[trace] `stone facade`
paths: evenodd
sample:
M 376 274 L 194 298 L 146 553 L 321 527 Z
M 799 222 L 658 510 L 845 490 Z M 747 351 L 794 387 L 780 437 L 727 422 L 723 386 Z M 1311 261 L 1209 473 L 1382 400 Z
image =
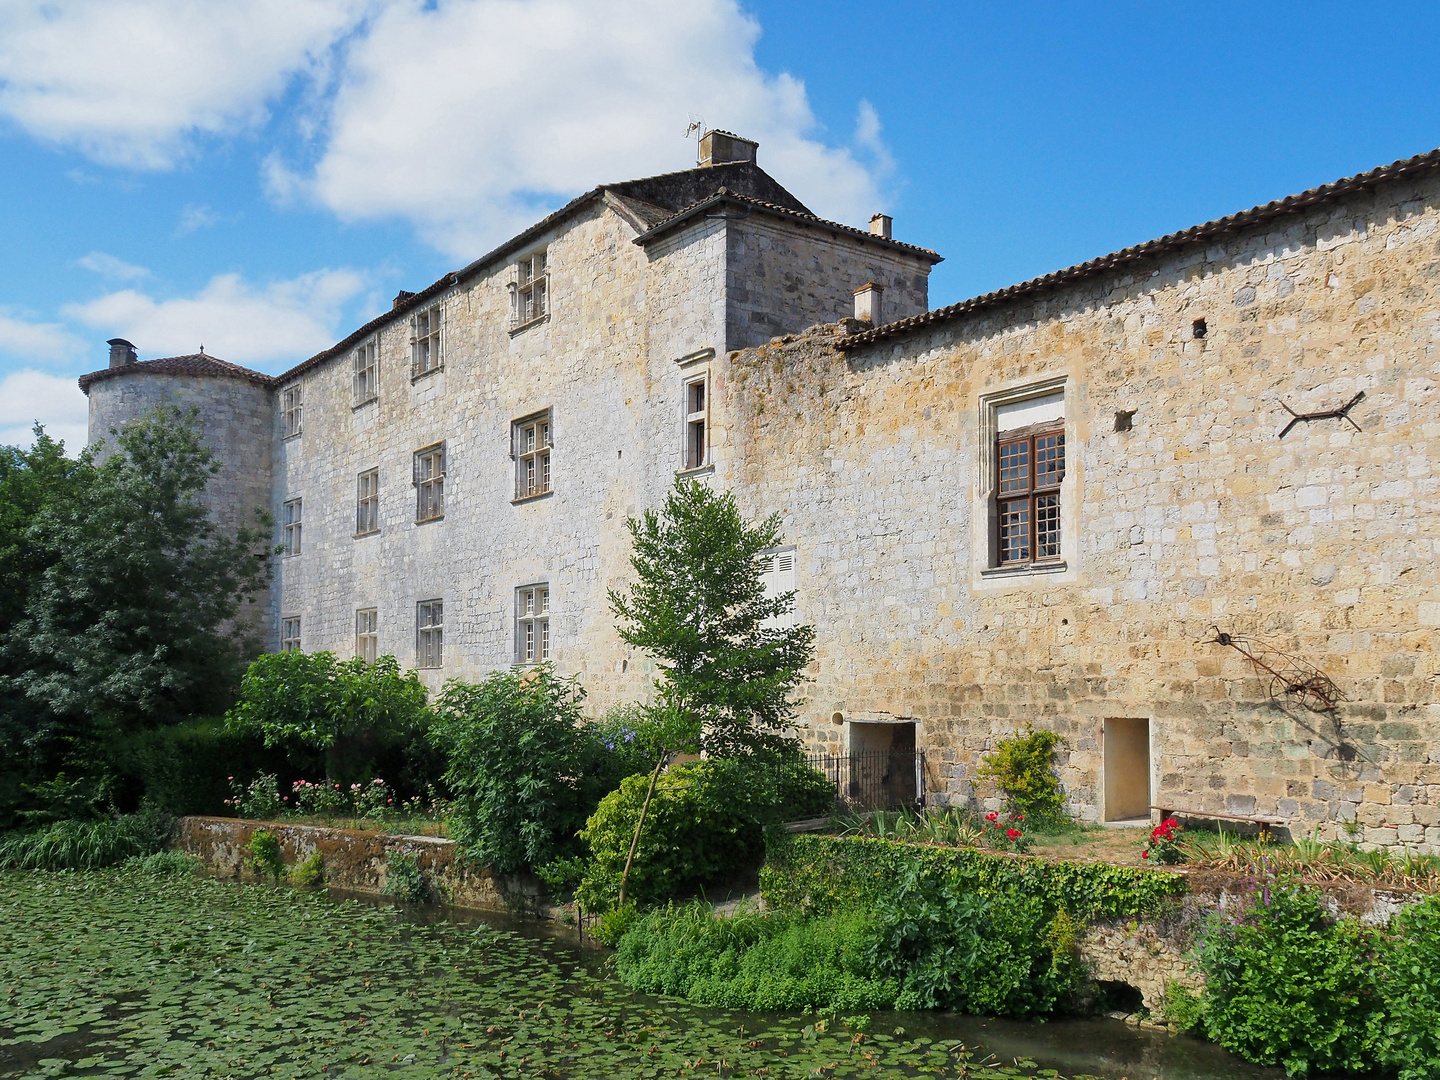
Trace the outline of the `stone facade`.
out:
M 270 478 L 270 506 L 304 500 L 303 551 L 278 561 L 275 620 L 300 617 L 303 648 L 352 652 L 357 608 L 377 609 L 380 652 L 415 658 L 417 602 L 444 599 L 445 662 L 424 678 L 477 677 L 516 660 L 516 587 L 548 584 L 555 663 L 585 684 L 593 709 L 646 694 L 655 672 L 615 637 L 605 593 L 628 577 L 626 517 L 656 504 L 683 466 L 684 383 L 708 378 L 709 461 L 694 473 L 735 492 L 750 514 L 780 513 L 798 559 L 798 615 L 817 627 L 818 654 L 803 711 L 807 739 L 837 752 L 890 745 L 902 726 L 926 755 L 931 800 L 993 805 L 993 792 L 973 788 L 977 761 L 1000 738 L 1033 723 L 1062 734 L 1061 774 L 1073 812 L 1092 821 L 1120 816 L 1120 730 L 1132 733 L 1127 816 L 1151 807 L 1284 819 L 1293 831 L 1440 852 L 1440 637 L 1435 562 L 1440 304 L 1440 154 L 1433 154 L 939 311 L 926 313 L 930 252 L 816 219 L 750 162 L 596 190 L 539 225 L 273 382 L 269 442 L 245 466 Z M 996 434 L 1024 423 L 1064 419 L 1059 557 L 1041 566 L 996 566 Z M 511 424 L 546 409 L 554 422 L 553 493 L 517 500 Z M 545 248 L 551 301 L 547 319 L 512 330 L 509 298 L 516 257 Z M 447 455 L 444 519 L 416 525 L 413 452 L 443 440 Z M 1343 698 L 1318 712 L 1217 637 L 1223 632 L 1289 677 L 1323 672 Z M 443 370 L 411 378 L 411 317 L 437 303 L 444 312 Z M 357 474 L 376 467 L 380 475 L 379 532 L 354 536 Z M 379 400 L 357 406 L 351 385 L 354 348 L 378 341 Z M 304 432 L 284 439 L 275 395 L 303 383 Z M 854 290 L 880 284 L 882 328 L 845 319 Z M 1337 409 L 1363 391 L 1348 417 L 1301 422 L 1280 439 L 1290 415 Z
M 817 626 L 819 651 L 807 708 L 813 742 L 837 746 L 856 722 L 915 722 L 937 802 L 969 802 L 978 759 L 999 738 L 1033 723 L 1064 735 L 1061 773 L 1073 811 L 1088 819 L 1106 818 L 1104 729 L 1109 718 L 1143 718 L 1150 729 L 1150 803 L 1181 809 L 1286 818 L 1292 831 L 1440 852 L 1440 630 L 1436 565 L 1440 355 L 1440 182 L 1432 172 L 1051 286 L 958 307 L 954 314 L 851 339 L 840 326 L 726 356 L 728 458 L 716 470 L 753 514 L 781 513 L 799 556 L 799 614 Z M 994 423 L 986 421 L 992 395 L 1029 389 L 1062 393 L 1068 469 L 1062 488 L 1063 560 L 1041 571 L 997 572 L 991 526 Z M 1345 696 L 1334 711 L 1310 710 L 1232 648 L 1213 643 L 1219 630 L 1301 659 L 1328 676 Z M 1302 423 L 1279 439 L 1289 413 L 1333 410 L 1363 391 L 1350 416 Z

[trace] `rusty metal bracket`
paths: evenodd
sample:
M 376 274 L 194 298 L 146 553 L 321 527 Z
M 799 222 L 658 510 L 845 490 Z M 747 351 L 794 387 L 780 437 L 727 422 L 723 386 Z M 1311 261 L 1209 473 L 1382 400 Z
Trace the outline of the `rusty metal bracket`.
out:
M 1302 414 L 1296 413 L 1282 399 L 1280 403 L 1292 418 L 1277 437 L 1283 439 L 1297 423 L 1328 419 L 1344 419 L 1358 431 L 1362 430 L 1359 426 L 1348 414 L 1353 407 L 1365 398 L 1365 391 L 1359 391 L 1347 404 L 1336 409 Z

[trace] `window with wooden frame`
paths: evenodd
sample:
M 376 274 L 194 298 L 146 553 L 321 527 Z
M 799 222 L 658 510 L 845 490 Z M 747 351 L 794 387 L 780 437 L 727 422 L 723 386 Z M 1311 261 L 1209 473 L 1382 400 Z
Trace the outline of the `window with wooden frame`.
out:
M 516 664 L 530 664 L 547 662 L 551 659 L 550 614 L 550 592 L 548 584 L 535 584 L 521 587 L 516 590 Z
M 353 405 L 357 407 L 376 400 L 378 396 L 378 339 L 372 339 L 356 348 L 353 357 Z
M 442 315 L 442 306 L 437 303 L 411 317 L 412 380 L 443 368 Z
M 288 557 L 300 554 L 302 549 L 303 509 L 303 501 L 300 497 L 284 502 L 282 508 L 282 538 L 284 555 Z
M 378 469 L 370 469 L 357 475 L 357 485 L 356 524 L 355 533 L 357 537 L 369 535 L 379 531 L 378 502 Z
M 416 491 L 416 522 L 421 523 L 439 519 L 444 516 L 444 481 L 446 466 L 445 442 L 441 442 L 414 452 L 413 481 Z
M 548 283 L 547 252 L 543 249 L 516 260 L 515 280 L 511 284 L 511 329 L 517 329 L 542 319 L 548 312 Z
M 355 657 L 372 663 L 377 659 L 378 649 L 378 612 L 376 607 L 356 610 L 355 637 Z
M 281 401 L 282 435 L 286 439 L 298 436 L 302 433 L 303 423 L 303 383 L 297 382 L 283 388 Z
M 998 529 L 997 562 L 1000 567 L 1014 567 L 1059 560 L 1061 556 L 1061 486 L 1065 472 L 1065 436 L 1063 420 L 1055 420 L 999 434 L 996 447 L 997 476 L 995 492 Z
M 438 599 L 419 602 L 417 606 L 417 643 L 416 664 L 417 668 L 438 668 L 443 666 L 443 601 Z
M 708 386 L 708 374 L 701 374 L 685 380 L 684 389 L 684 408 L 685 412 L 684 433 L 684 468 L 689 469 L 701 468 L 709 463 Z
M 297 616 L 281 618 L 280 651 L 284 652 L 301 651 L 301 618 Z
M 551 413 L 547 411 L 515 422 L 512 426 L 512 455 L 516 462 L 515 499 L 522 499 L 547 493 L 552 489 L 551 450 L 553 445 Z

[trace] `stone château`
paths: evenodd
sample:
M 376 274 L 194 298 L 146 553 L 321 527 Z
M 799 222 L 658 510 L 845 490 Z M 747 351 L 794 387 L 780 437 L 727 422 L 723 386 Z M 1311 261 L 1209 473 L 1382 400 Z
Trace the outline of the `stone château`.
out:
M 412 294 L 326 351 L 273 378 L 203 354 L 144 361 L 116 338 L 109 368 L 84 376 L 93 439 L 164 400 L 196 407 L 225 466 L 209 494 L 222 525 L 268 508 L 283 546 L 264 620 L 272 647 L 401 657 L 430 683 L 548 659 L 581 679 L 594 709 L 646 695 L 655 670 L 617 639 L 605 595 L 629 576 L 626 518 L 658 503 L 678 472 L 733 490 L 750 515 L 782 514 L 786 542 L 765 567 L 770 587 L 797 592 L 797 617 L 816 626 L 818 654 L 803 709 L 806 739 L 832 751 L 918 746 L 932 802 L 967 802 L 980 756 L 999 738 L 1032 724 L 1062 734 L 1061 774 L 1072 810 L 1093 821 L 1150 818 L 1153 806 L 1287 822 L 1291 831 L 1440 853 L 1440 602 L 1436 566 L 1440 488 L 1440 150 L 1406 160 L 947 307 L 929 311 L 927 277 L 939 255 L 892 238 L 890 219 L 877 214 L 866 231 L 820 219 L 757 165 L 755 143 L 712 131 L 695 170 L 597 187 L 473 263 Z

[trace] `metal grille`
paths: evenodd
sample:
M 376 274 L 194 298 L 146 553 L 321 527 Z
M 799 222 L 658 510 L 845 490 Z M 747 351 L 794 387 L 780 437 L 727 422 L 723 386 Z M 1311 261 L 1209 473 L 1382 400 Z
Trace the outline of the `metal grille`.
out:
M 872 751 L 841 755 L 814 754 L 807 757 L 808 764 L 826 774 L 835 785 L 838 799 L 852 809 L 861 810 L 890 809 L 924 805 L 924 752 L 906 750 L 902 751 Z

